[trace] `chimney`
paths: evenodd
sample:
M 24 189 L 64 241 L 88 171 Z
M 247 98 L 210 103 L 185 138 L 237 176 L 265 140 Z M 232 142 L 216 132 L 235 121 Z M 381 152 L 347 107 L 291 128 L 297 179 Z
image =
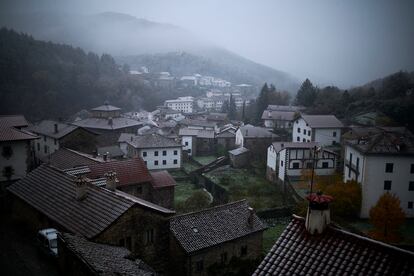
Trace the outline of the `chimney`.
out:
M 54 133 L 58 133 L 58 124 L 56 123 L 54 123 Z
M 328 195 L 324 195 L 320 192 L 310 194 L 306 197 L 309 202 L 306 219 L 306 223 L 305 223 L 307 231 L 312 235 L 315 234 L 322 234 L 325 229 L 330 223 L 330 213 L 329 204 L 334 198 Z
M 254 216 L 255 212 L 253 208 L 252 207 L 248 207 L 249 214 L 248 219 L 248 225 L 249 227 L 253 227 L 254 221 Z
M 88 180 L 83 176 L 79 176 L 74 180 L 75 184 L 76 194 L 76 199 L 80 201 L 87 197 L 87 186 Z
M 272 116 L 272 114 L 270 110 L 268 112 L 268 117 L 271 118 Z
M 105 153 L 101 156 L 103 157 L 103 161 L 106 162 L 107 160 L 108 155 L 109 154 Z
M 106 180 L 106 187 L 108 190 L 115 191 L 116 189 L 117 184 L 118 180 L 116 176 L 116 172 L 110 171 L 109 172 L 105 174 Z

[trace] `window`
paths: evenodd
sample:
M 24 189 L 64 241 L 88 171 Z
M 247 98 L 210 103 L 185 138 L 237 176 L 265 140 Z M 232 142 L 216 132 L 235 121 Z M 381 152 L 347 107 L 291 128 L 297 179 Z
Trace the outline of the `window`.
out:
M 337 136 L 337 132 L 335 131 L 333 131 L 333 137 L 336 137 Z
M 283 161 L 281 161 L 281 167 L 283 167 Z
M 408 190 L 410 191 L 414 191 L 414 181 L 410 181 L 409 184 L 409 189 Z
M 174 159 L 173 162 L 173 164 L 178 164 L 178 160 L 176 159 Z
M 301 129 L 299 128 L 297 128 L 297 132 L 300 133 L 301 133 Z
M 46 143 L 46 138 L 47 140 L 46 136 L 43 136 L 44 143 L 45 141 Z
M 226 264 L 227 260 L 227 252 L 225 252 L 221 254 L 221 264 Z
M 307 139 L 303 138 L 303 142 L 306 142 L 306 140 Z
M 385 172 L 388 173 L 392 173 L 393 171 L 393 163 L 386 163 Z
M 178 151 L 176 150 L 174 150 L 174 155 L 178 155 Z
M 292 169 L 299 169 L 299 163 L 298 162 L 294 162 L 292 165 Z
M 145 243 L 146 245 L 151 244 L 154 242 L 154 229 L 150 229 L 146 231 L 145 238 Z
M 40 143 L 37 143 L 37 151 L 40 151 Z
M 57 145 L 57 139 L 54 139 L 54 145 Z
M 358 156 L 356 159 L 356 169 L 359 170 L 359 162 L 360 160 Z
M 300 137 L 298 135 L 297 140 L 299 143 L 300 141 Z
M 322 162 L 322 168 L 328 168 L 329 167 L 329 163 L 327 162 Z
M 12 166 L 6 166 L 5 168 L 4 166 L 3 172 L 3 176 L 7 178 L 8 179 L 10 179 L 14 173 L 14 170 Z
M 44 152 L 46 155 L 47 151 L 47 147 L 48 146 L 44 145 Z
M 159 165 L 158 164 L 158 160 L 155 160 L 154 163 L 155 166 Z
M 410 201 L 408 203 L 408 207 L 407 205 L 408 209 L 413 209 L 413 203 L 414 202 Z
M 154 151 L 154 156 L 158 156 L 158 151 Z
M 186 146 L 188 146 L 188 142 L 186 140 L 185 145 Z
M 162 162 L 163 165 L 166 165 L 167 163 L 166 159 L 165 161 L 164 159 Z
M 11 146 L 7 145 L 8 146 L 3 146 L 2 151 L 2 156 L 6 158 L 7 159 L 8 159 L 13 155 L 13 151 Z
M 167 151 L 165 149 L 162 153 L 163 156 L 166 156 L 167 155 Z
M 308 136 L 311 136 L 311 131 L 309 129 L 308 134 Z
M 411 166 L 410 173 L 414 173 L 414 164 L 411 164 Z
M 391 190 L 391 187 L 392 181 L 387 180 L 385 181 L 384 182 L 384 190 Z
M 204 267 L 203 260 L 200 260 L 196 262 L 196 271 L 199 272 L 203 271 Z
M 246 256 L 247 254 L 247 244 L 246 246 L 242 246 L 241 248 L 240 255 L 242 256 Z
M 147 156 L 147 152 L 143 151 L 145 152 L 142 152 L 143 157 L 146 157 Z

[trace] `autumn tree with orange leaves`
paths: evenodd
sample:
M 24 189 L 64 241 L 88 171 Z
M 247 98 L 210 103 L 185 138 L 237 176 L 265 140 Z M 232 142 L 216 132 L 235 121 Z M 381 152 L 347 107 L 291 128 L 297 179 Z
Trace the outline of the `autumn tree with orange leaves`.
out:
M 400 238 L 399 230 L 400 226 L 404 223 L 405 219 L 405 214 L 400 206 L 400 202 L 399 198 L 395 195 L 387 192 L 382 195 L 379 199 L 376 205 L 371 208 L 369 213 L 370 217 L 370 221 L 374 227 L 374 228 L 369 234 L 372 238 L 387 242 L 397 242 Z

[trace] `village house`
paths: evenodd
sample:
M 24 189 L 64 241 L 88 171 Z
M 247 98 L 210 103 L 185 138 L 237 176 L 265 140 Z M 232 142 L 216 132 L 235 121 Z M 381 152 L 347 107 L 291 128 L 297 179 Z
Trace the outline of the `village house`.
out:
M 155 275 L 155 271 L 141 260 L 132 256 L 132 252 L 125 248 L 120 246 L 116 246 L 92 242 L 79 235 L 64 233 L 58 234 L 58 258 L 59 270 L 66 275 L 80 276 L 87 275 L 133 275 L 150 276 Z
M 133 138 L 138 135 L 131 133 L 121 133 L 117 141 L 120 148 L 124 154 L 124 156 L 127 156 L 128 152 L 127 147 L 128 149 L 128 141 L 131 142 L 132 142 Z
M 333 115 L 302 115 L 294 121 L 292 136 L 292 142 L 316 142 L 323 146 L 335 145 L 340 143 L 342 127 L 343 129 L 344 125 Z
M 182 146 L 177 142 L 173 139 L 162 136 L 154 133 L 154 134 L 145 135 L 139 136 L 134 137 L 132 141 L 127 141 L 128 145 L 128 157 L 141 157 L 144 161 L 145 165 L 151 170 L 177 169 L 181 168 L 181 154 Z
M 189 156 L 202 156 L 215 154 L 216 148 L 215 135 L 214 130 L 197 129 L 185 128 L 181 128 L 179 131 L 179 137 L 181 138 L 181 142 L 184 152 Z
M 91 153 L 95 150 L 96 139 L 97 137 L 96 133 L 90 131 L 84 128 L 62 122 L 58 122 L 50 120 L 44 120 L 36 124 L 27 128 L 27 129 L 32 132 L 37 134 L 39 137 L 34 144 L 36 158 L 38 162 L 47 162 L 50 155 L 59 149 L 64 147 L 84 152 Z
M 174 110 L 183 112 L 184 113 L 193 113 L 194 107 L 194 98 L 190 96 L 185 96 L 187 97 L 180 97 L 176 99 L 172 100 L 166 100 L 163 105 Z
M 239 147 L 244 147 L 250 150 L 253 155 L 257 155 L 258 157 L 265 156 L 268 146 L 273 142 L 278 140 L 279 136 L 271 132 L 267 129 L 262 127 L 257 127 L 249 124 L 241 127 L 236 131 L 235 145 Z
M 62 171 L 46 165 L 42 165 L 20 180 L 7 188 L 11 195 L 11 213 L 14 220 L 22 222 L 34 233 L 40 229 L 49 228 L 54 228 L 61 232 L 67 232 L 80 235 L 93 242 L 124 246 L 130 250 L 159 272 L 166 272 L 168 260 L 168 237 L 169 217 L 176 212 L 115 189 L 116 177 L 112 174 L 106 174 L 106 187 L 98 187 L 89 182 L 86 177 L 73 177 Z
M 272 105 L 268 105 L 268 107 L 264 110 L 261 119 L 263 120 L 265 128 L 278 129 L 286 129 L 291 131 L 295 118 L 300 115 L 300 111 L 304 109 L 299 106 L 294 106 Z
M 21 129 L 29 125 L 23 115 L 2 115 L 0 118 L 0 148 L 1 152 L 0 159 L 0 198 L 2 198 L 5 192 L 5 187 L 9 184 L 24 177 L 33 168 L 34 160 L 34 156 L 32 144 L 34 140 L 38 138 L 35 134 L 29 132 Z
M 176 275 L 221 275 L 232 259 L 245 260 L 254 260 L 261 257 L 262 251 L 262 240 L 263 232 L 266 228 L 254 212 L 249 206 L 246 200 L 242 200 L 200 211 L 172 217 L 170 221 L 170 256 L 174 256 L 170 264 L 170 270 L 175 272 Z M 237 267 L 234 272 L 237 276 Z
M 86 166 L 103 162 L 110 159 L 104 160 L 103 158 L 95 157 L 91 155 L 70 149 L 65 148 L 61 148 L 56 151 L 50 155 L 48 159 L 47 164 L 62 170 L 70 169 L 72 168 Z
M 331 175 L 336 172 L 337 154 L 331 151 L 319 147 L 319 144 L 314 142 L 299 143 L 293 142 L 274 142 L 268 147 L 267 158 L 266 176 L 269 181 L 285 181 L 285 176 L 294 177 L 299 177 L 304 169 L 314 169 L 315 175 Z
M 252 276 L 277 275 L 412 275 L 414 271 L 414 253 L 406 250 L 346 231 L 339 227 L 330 223 L 329 202 L 333 199 L 328 196 L 311 194 L 307 199 L 310 201 L 306 219 L 294 215 L 292 219 L 274 245 L 254 272 Z
M 237 128 L 231 125 L 225 125 L 225 126 L 221 128 L 217 133 L 216 131 L 215 137 L 217 146 L 218 148 L 222 147 L 223 151 L 228 151 L 236 148 L 235 141 L 236 134 Z
M 228 151 L 230 162 L 231 166 L 235 168 L 240 168 L 244 167 L 249 164 L 250 158 L 250 152 L 247 148 L 241 147 Z
M 218 126 L 216 122 L 208 122 L 207 120 L 203 119 L 193 119 L 187 118 L 179 122 L 179 125 L 183 127 L 186 127 L 192 129 L 199 129 L 212 130 L 216 131 L 218 130 Z
M 412 133 L 404 127 L 372 127 L 370 128 L 353 128 L 346 136 L 344 154 L 344 181 L 355 180 L 361 184 L 362 192 L 362 202 L 360 216 L 364 218 L 368 218 L 370 208 L 376 204 L 381 195 L 387 192 L 393 193 L 400 199 L 401 207 L 404 211 L 407 217 L 414 217 L 414 137 Z
M 227 113 L 209 113 L 206 117 L 207 122 L 213 122 L 217 123 L 217 126 L 220 127 L 221 127 L 229 123 L 229 119 L 228 118 Z
M 74 121 L 72 124 L 89 130 L 100 135 L 97 138 L 97 146 L 110 146 L 116 144 L 120 134 L 123 133 L 131 133 L 136 134 L 138 129 L 144 124 L 137 120 L 126 117 L 121 117 L 121 109 L 115 106 L 105 103 L 104 105 L 94 108 L 90 110 L 91 116 L 88 118 L 81 120 Z

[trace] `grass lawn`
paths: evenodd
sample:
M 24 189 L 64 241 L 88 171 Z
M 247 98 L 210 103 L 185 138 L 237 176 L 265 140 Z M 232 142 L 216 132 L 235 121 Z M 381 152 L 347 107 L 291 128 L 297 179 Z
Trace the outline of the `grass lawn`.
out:
M 228 191 L 230 201 L 234 201 L 242 199 L 247 199 L 250 205 L 257 210 L 258 210 L 276 207 L 283 205 L 283 200 L 281 192 L 275 185 L 267 181 L 264 175 L 257 175 L 246 169 L 236 169 L 229 166 L 224 166 L 205 174 L 205 176 Z
M 183 162 L 182 167 L 185 172 L 188 173 L 197 169 L 201 167 L 192 162 Z
M 263 236 L 263 252 L 265 255 L 269 251 L 280 236 L 283 231 L 286 227 L 288 223 L 278 223 L 264 231 Z
M 199 156 L 198 157 L 194 157 L 192 158 L 201 164 L 204 165 L 206 165 L 212 162 L 218 158 L 215 156 Z
M 171 170 L 173 171 L 169 171 L 169 173 L 173 178 L 182 177 L 186 177 L 188 176 L 184 171 L 180 170 Z

